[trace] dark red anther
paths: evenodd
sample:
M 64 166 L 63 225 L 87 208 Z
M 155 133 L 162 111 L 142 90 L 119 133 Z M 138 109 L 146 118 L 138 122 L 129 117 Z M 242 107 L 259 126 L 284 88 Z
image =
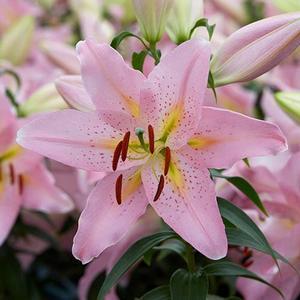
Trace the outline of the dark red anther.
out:
M 128 131 L 124 136 L 122 146 L 122 153 L 121 155 L 122 161 L 125 161 L 127 157 L 129 143 L 130 137 L 130 131 Z
M 165 150 L 165 160 L 164 173 L 165 177 L 168 173 L 170 165 L 171 157 L 171 152 L 169 147 L 166 147 Z
M 122 143 L 124 142 L 120 141 L 116 147 L 113 155 L 112 167 L 113 171 L 116 171 L 118 164 L 119 159 L 121 154 L 122 148 Z
M 156 194 L 155 195 L 153 202 L 154 200 L 154 202 L 158 200 L 163 190 L 165 181 L 164 178 L 163 174 L 162 176 L 161 174 L 160 178 Z
M 253 260 L 250 260 L 246 261 L 244 264 L 243 262 L 243 267 L 247 268 L 253 264 Z
M 152 126 L 150 124 L 148 127 L 148 131 L 149 145 L 149 149 L 150 153 L 152 153 L 153 155 L 154 151 L 154 145 L 155 147 L 154 143 L 155 139 L 154 138 L 154 130 Z
M 19 195 L 22 195 L 24 188 L 24 180 L 22 175 L 19 175 L 18 178 L 18 185 Z
M 10 163 L 9 165 L 9 169 L 10 183 L 13 185 L 15 182 L 15 173 L 13 165 Z
M 115 190 L 116 199 L 118 204 L 121 205 L 122 201 L 122 185 L 123 175 L 121 175 L 123 174 L 119 175 L 116 181 Z

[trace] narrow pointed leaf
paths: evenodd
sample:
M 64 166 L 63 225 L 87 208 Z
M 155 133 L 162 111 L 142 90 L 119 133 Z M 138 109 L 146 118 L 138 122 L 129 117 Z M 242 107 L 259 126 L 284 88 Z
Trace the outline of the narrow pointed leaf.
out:
M 284 299 L 284 297 L 281 291 L 276 287 L 266 281 L 265 280 L 254 273 L 244 268 L 237 264 L 230 262 L 224 261 L 220 261 L 222 262 L 218 262 L 207 265 L 203 270 L 208 276 L 239 276 L 249 278 L 258 281 L 267 285 L 274 289 L 274 290 L 280 294 L 283 299 Z
M 167 285 L 163 286 L 161 286 L 154 289 L 146 293 L 145 295 L 140 298 L 140 300 L 169 300 L 171 299 L 169 286 Z
M 122 275 L 128 271 L 130 267 L 142 258 L 149 250 L 158 245 L 162 242 L 168 239 L 174 238 L 176 237 L 176 233 L 169 231 L 161 232 L 144 238 L 138 241 L 131 246 L 119 260 L 115 265 L 107 276 L 99 292 L 97 299 L 100 300 L 104 300 L 106 293 L 115 285 Z
M 208 293 L 208 282 L 207 278 L 205 274 L 193 273 L 187 271 L 183 269 L 178 269 L 172 276 L 170 282 L 171 300 L 183 300 L 181 299 L 190 300 L 205 300 Z

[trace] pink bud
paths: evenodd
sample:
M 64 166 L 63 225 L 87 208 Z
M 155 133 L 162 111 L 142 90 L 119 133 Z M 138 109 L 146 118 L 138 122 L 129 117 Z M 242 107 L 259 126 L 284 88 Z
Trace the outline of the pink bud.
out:
M 216 87 L 235 82 L 242 82 L 252 80 L 265 73 L 277 65 L 299 46 L 300 42 L 300 13 L 291 13 L 289 14 L 284 14 L 262 20 L 243 27 L 227 38 L 224 43 L 214 56 L 211 62 L 211 71 L 214 77 Z

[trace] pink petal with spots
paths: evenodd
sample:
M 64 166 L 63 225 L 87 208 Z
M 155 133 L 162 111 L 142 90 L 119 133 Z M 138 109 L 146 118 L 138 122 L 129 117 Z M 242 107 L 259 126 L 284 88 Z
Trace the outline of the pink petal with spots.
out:
M 138 109 L 140 94 L 140 88 L 142 83 L 145 78 L 141 72 L 131 69 L 124 61 L 121 55 L 115 50 L 107 44 L 98 44 L 91 40 L 87 40 L 79 43 L 78 42 L 77 49 L 81 65 L 81 71 L 84 85 L 86 89 L 97 109 L 102 109 L 127 112 L 134 115 Z
M 142 173 L 142 178 L 146 193 L 151 205 L 169 226 L 196 249 L 204 255 L 212 259 L 219 259 L 225 256 L 227 252 L 227 241 L 223 223 L 218 209 L 214 185 L 207 169 L 196 169 L 185 160 L 182 156 L 178 155 L 176 164 L 180 175 L 175 176 L 181 186 L 179 190 L 176 185 L 172 180 L 172 171 L 170 170 L 166 179 L 165 186 L 159 199 L 155 203 L 153 200 L 157 190 L 158 184 L 158 180 L 154 173 L 151 165 L 144 169 Z M 161 165 L 157 161 L 154 166 L 157 175 L 162 174 Z
M 74 207 L 74 205 L 70 198 L 56 187 L 55 186 L 55 181 L 50 172 L 48 172 L 46 168 L 40 164 L 33 169 L 29 172 L 22 175 L 24 179 L 24 190 L 22 195 L 23 199 L 23 206 L 27 208 L 42 211 L 48 213 L 65 213 L 71 211 Z
M 117 204 L 115 193 L 115 185 L 117 178 L 120 174 L 119 172 L 112 173 L 99 182 L 90 195 L 87 201 L 87 205 L 80 217 L 78 230 L 74 238 L 73 251 L 73 255 L 84 263 L 87 263 L 100 254 L 109 247 L 119 242 L 137 221 L 140 216 L 144 214 L 148 203 L 141 183 L 124 199 L 121 205 Z M 123 186 L 127 179 L 137 171 L 135 167 L 123 173 Z
M 271 123 L 251 118 L 244 115 L 226 110 L 209 107 L 203 107 L 201 120 L 198 128 L 193 137 L 189 140 L 188 144 L 180 150 L 190 160 L 191 164 L 201 167 L 216 168 L 226 168 L 231 166 L 236 162 L 247 157 L 275 154 L 287 149 L 285 138 L 278 127 Z
M 0 182 L 0 245 L 2 245 L 9 233 L 11 229 L 14 224 L 19 212 L 21 204 L 21 198 L 19 192 L 18 186 L 16 183 L 13 185 L 8 182 L 10 178 L 5 178 L 8 179 Z
M 119 131 L 103 121 L 99 112 L 80 112 L 72 109 L 47 114 L 34 120 L 19 130 L 17 141 L 24 147 L 65 164 L 79 168 L 92 171 L 112 171 L 112 159 L 114 150 L 118 142 L 123 139 L 124 133 L 132 128 L 130 117 L 126 114 L 118 115 L 123 126 L 123 132 Z M 132 165 L 137 165 L 143 163 L 140 161 L 130 161 L 126 160 L 125 162 L 120 161 L 118 168 L 125 169 Z
M 144 85 L 141 94 L 141 105 L 142 115 L 147 125 L 150 124 L 155 127 L 159 134 L 166 130 L 171 132 L 167 143 L 172 147 L 177 148 L 185 144 L 188 139 L 197 127 L 201 116 L 201 107 L 203 102 L 207 84 L 209 67 L 209 60 L 211 52 L 209 43 L 201 39 L 194 39 L 180 45 L 166 55 L 150 74 L 147 81 Z
M 62 76 L 55 82 L 57 90 L 67 103 L 72 107 L 78 110 L 83 111 L 93 111 L 96 109 L 94 104 L 91 100 L 83 85 L 81 77 L 76 75 L 72 76 Z

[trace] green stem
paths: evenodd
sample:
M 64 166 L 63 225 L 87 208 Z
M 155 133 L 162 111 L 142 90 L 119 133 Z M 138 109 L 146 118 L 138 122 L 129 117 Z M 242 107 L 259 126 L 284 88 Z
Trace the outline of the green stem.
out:
M 195 272 L 196 270 L 195 254 L 194 251 L 193 247 L 191 245 L 187 244 L 186 248 L 187 258 L 187 266 L 190 272 Z
M 160 61 L 160 57 L 156 48 L 156 43 L 150 43 L 149 48 L 149 49 L 151 55 L 155 61 L 155 65 L 157 65 Z

